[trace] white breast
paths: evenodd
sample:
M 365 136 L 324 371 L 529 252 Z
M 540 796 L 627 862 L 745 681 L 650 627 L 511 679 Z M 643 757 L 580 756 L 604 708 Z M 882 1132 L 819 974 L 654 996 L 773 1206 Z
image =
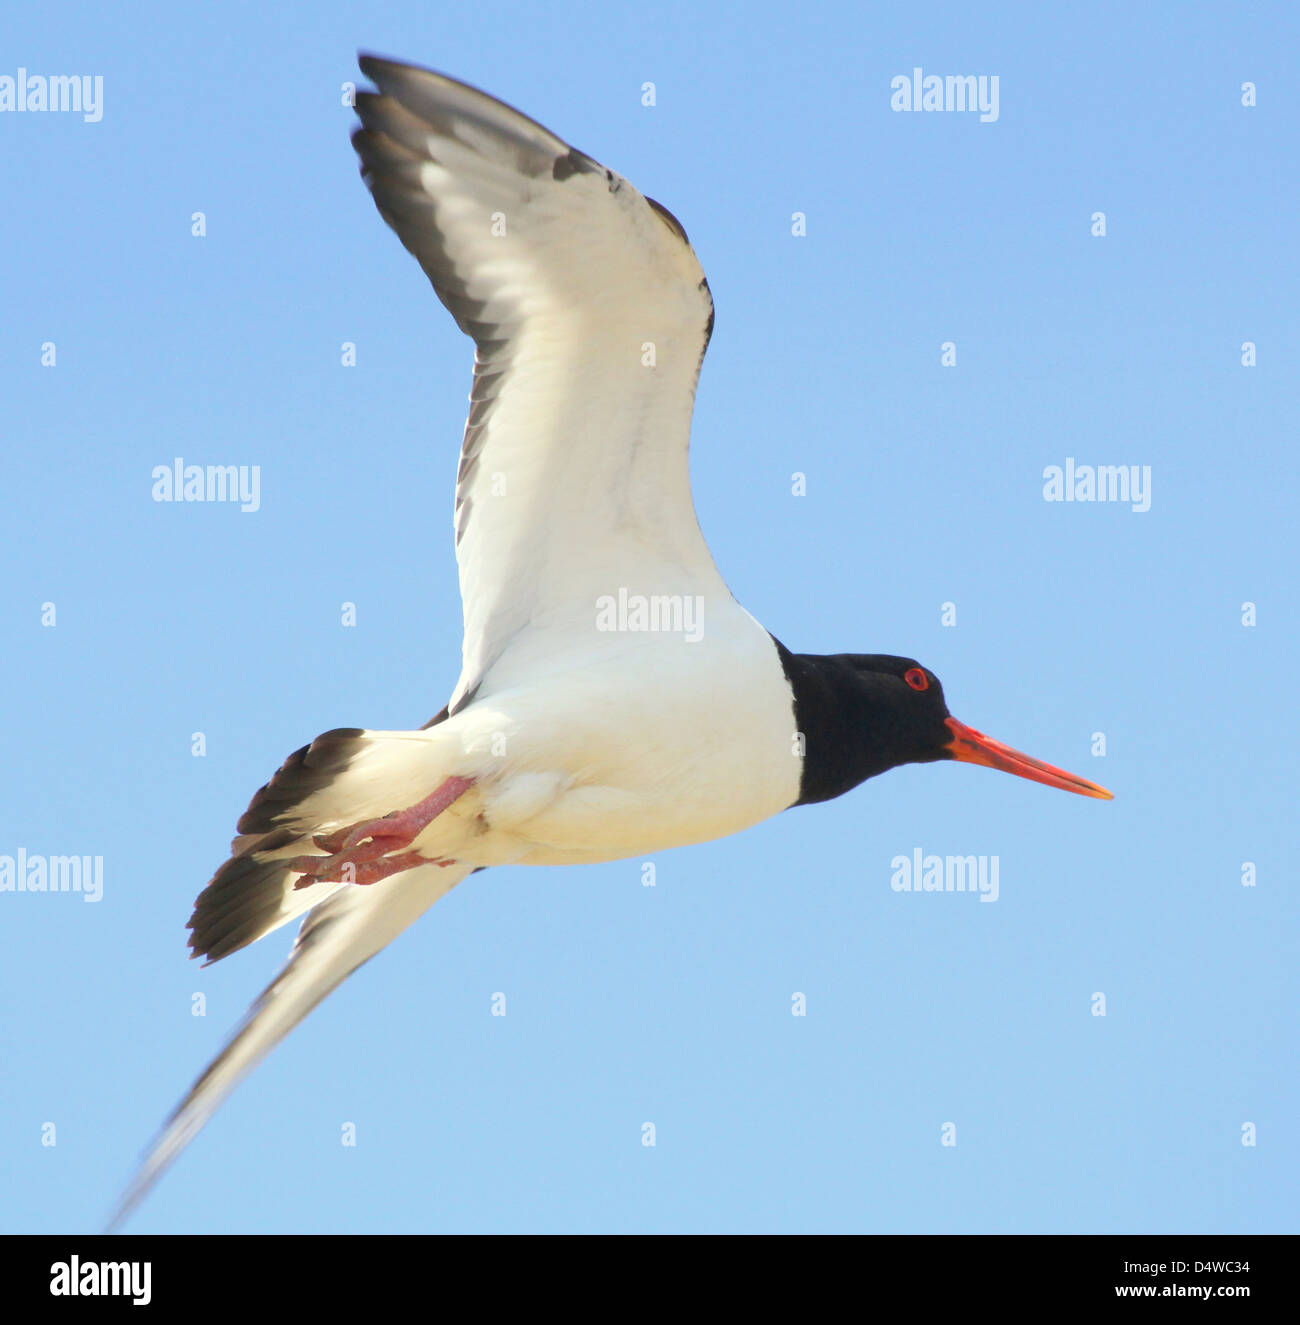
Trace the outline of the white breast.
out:
M 430 732 L 444 752 L 438 763 L 477 778 L 475 791 L 458 810 L 461 826 L 480 825 L 477 840 L 455 845 L 455 855 L 477 863 L 565 864 L 617 859 L 729 835 L 779 812 L 798 799 L 801 762 L 796 745 L 793 702 L 775 646 L 766 631 L 730 597 L 705 602 L 704 629 L 694 643 L 673 632 L 591 632 L 567 651 L 532 657 L 525 641 L 491 672 L 469 707 Z

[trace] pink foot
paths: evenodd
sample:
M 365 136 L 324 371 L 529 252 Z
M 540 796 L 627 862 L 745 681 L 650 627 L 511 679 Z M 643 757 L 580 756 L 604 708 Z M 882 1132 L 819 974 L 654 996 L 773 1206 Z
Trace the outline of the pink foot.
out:
M 292 868 L 304 875 L 294 886 L 299 889 L 317 882 L 348 882 L 367 886 L 398 872 L 426 863 L 451 864 L 448 860 L 431 861 L 414 851 L 398 855 L 392 854 L 410 845 L 429 823 L 463 795 L 473 784 L 473 778 L 453 777 L 447 779 L 429 796 L 412 806 L 381 817 L 314 837 L 315 844 L 329 854 L 322 856 L 299 856 L 291 862 Z

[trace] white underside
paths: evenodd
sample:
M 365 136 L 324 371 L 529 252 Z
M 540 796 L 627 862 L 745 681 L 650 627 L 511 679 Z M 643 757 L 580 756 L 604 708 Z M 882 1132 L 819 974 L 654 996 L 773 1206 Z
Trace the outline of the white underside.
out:
M 344 792 L 347 817 L 355 819 L 417 802 L 450 776 L 473 778 L 475 784 L 411 844 L 426 857 L 454 859 L 477 867 L 510 863 L 544 865 L 587 863 L 635 856 L 733 834 L 791 806 L 798 799 L 800 772 L 792 699 L 772 637 L 729 596 L 705 602 L 702 637 L 691 643 L 679 633 L 589 632 L 573 640 L 572 652 L 556 652 L 551 636 L 546 658 L 531 657 L 526 638 L 489 672 L 469 706 L 426 732 L 369 732 L 370 742 L 342 784 L 321 793 L 322 804 L 303 808 L 333 820 L 328 798 Z

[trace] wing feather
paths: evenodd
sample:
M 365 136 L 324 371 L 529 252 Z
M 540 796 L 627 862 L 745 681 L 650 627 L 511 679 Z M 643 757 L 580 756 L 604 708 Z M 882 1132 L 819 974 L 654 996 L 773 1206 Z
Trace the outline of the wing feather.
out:
M 360 66 L 379 91 L 357 94 L 355 146 L 378 210 L 426 272 L 439 297 L 476 346 L 473 384 L 456 485 L 455 526 L 465 629 L 462 674 L 450 707 L 454 714 L 527 626 L 529 654 L 561 652 L 579 637 L 590 648 L 596 600 L 621 589 L 649 594 L 726 593 L 698 527 L 689 489 L 688 446 L 695 387 L 712 323 L 712 302 L 702 270 L 679 222 L 629 184 L 524 115 L 473 88 L 430 71 L 363 56 Z
M 305 918 L 287 963 L 250 1009 L 243 1022 L 169 1118 L 116 1209 L 108 1227 L 118 1228 L 246 1074 L 342 981 L 398 935 L 472 870 L 470 866 L 420 866 L 368 887 L 346 887 L 321 902 Z

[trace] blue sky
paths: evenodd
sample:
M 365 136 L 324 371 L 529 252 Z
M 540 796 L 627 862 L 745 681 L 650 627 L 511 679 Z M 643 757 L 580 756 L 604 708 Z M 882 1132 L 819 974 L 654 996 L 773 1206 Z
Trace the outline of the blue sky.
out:
M 96 1228 L 147 1140 L 288 951 L 289 930 L 205 971 L 186 961 L 184 923 L 249 797 L 286 754 L 328 727 L 417 727 L 443 704 L 459 671 L 460 613 L 448 517 L 472 354 L 358 181 L 341 94 L 359 46 L 446 70 L 512 102 L 670 207 L 690 233 L 716 296 L 717 326 L 698 397 L 692 463 L 699 518 L 734 593 L 792 649 L 909 653 L 935 669 L 959 718 L 1113 789 L 1109 805 L 960 765 L 910 767 L 727 840 L 657 856 L 654 888 L 636 860 L 578 869 L 497 869 L 470 879 L 321 1007 L 232 1098 L 131 1223 L 136 1231 L 1296 1231 L 1294 813 L 1296 323 L 1297 17 L 1293 6 L 971 5 L 434 5 L 176 6 L 10 8 L 0 22 L 0 72 L 103 75 L 103 117 L 2 112 L 4 315 L 0 320 L 5 556 L 0 574 L 9 738 L 0 776 L 0 853 L 102 856 L 103 898 L 0 892 L 7 947 L 0 973 L 0 1227 L 9 1232 Z M 260 467 L 260 508 L 152 501 L 152 469 L 174 459 Z M 890 860 L 914 852 L 997 856 L 999 897 L 894 892 Z M 891 78 L 923 72 L 998 76 L 999 116 L 891 111 Z M 1075 464 L 1150 466 L 1151 506 L 1043 500 L 1044 469 Z

